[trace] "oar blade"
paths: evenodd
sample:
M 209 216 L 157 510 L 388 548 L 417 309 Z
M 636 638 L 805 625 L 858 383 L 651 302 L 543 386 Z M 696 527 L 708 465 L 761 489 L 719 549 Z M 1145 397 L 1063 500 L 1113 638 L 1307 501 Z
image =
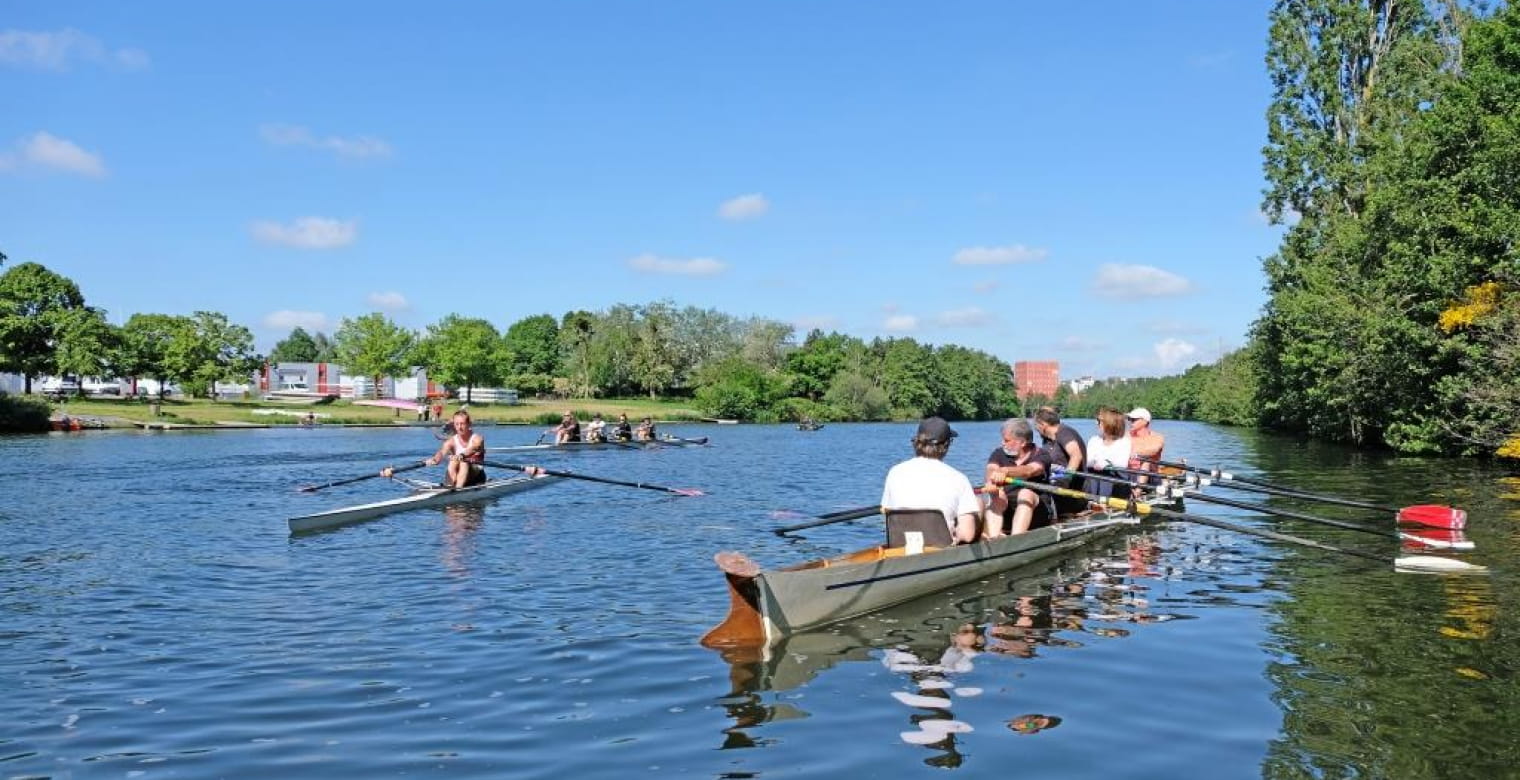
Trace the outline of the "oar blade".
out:
M 1394 559 L 1395 569 L 1403 572 L 1426 573 L 1474 574 L 1486 574 L 1489 569 L 1485 566 L 1469 563 L 1455 559 L 1437 556 L 1401 556 Z
M 1398 513 L 1398 522 L 1422 525 L 1438 528 L 1457 529 L 1465 528 L 1467 513 L 1463 509 L 1440 505 L 1418 505 L 1402 508 Z
M 1461 550 L 1473 550 L 1476 544 L 1469 540 L 1461 529 L 1453 529 L 1422 527 L 1411 527 L 1397 532 L 1407 549 L 1415 550 L 1423 548 L 1431 548 Z

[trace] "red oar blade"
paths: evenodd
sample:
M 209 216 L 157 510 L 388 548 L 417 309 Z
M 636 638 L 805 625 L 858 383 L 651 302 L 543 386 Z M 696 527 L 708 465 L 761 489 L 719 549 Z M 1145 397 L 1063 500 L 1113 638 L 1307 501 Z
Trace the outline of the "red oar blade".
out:
M 1416 528 L 1411 527 L 1397 532 L 1406 549 L 1414 550 L 1424 548 L 1434 548 L 1460 550 L 1472 550 L 1476 545 L 1465 536 L 1464 530 L 1457 529 L 1422 527 Z
M 1436 528 L 1461 529 L 1465 527 L 1467 516 L 1465 510 L 1441 505 L 1418 505 L 1402 508 L 1398 514 L 1398 521 L 1402 523 L 1410 523 L 1428 526 Z

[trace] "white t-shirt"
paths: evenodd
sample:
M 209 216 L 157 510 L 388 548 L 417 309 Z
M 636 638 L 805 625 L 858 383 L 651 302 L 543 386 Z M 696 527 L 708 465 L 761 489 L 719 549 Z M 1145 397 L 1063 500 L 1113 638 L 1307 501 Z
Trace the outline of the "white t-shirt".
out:
M 881 505 L 884 509 L 939 509 L 946 518 L 947 526 L 954 532 L 957 520 L 960 515 L 980 513 L 982 504 L 969 480 L 964 474 L 939 460 L 923 457 L 915 457 L 891 467 L 884 484 Z
M 1095 435 L 1088 440 L 1087 447 L 1087 467 L 1091 470 L 1099 470 L 1111 466 L 1124 468 L 1128 466 L 1131 452 L 1131 436 L 1125 435 L 1111 442 L 1105 442 L 1100 435 Z

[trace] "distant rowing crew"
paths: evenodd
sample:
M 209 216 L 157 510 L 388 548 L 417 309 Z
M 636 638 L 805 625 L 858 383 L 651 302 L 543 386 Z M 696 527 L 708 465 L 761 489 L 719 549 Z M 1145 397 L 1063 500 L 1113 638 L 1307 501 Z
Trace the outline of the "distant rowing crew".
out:
M 609 428 L 600 413 L 594 413 L 592 420 L 587 423 L 583 438 L 582 426 L 572 411 L 565 411 L 559 425 L 546 431 L 546 435 L 550 433 L 554 434 L 556 444 L 563 444 L 583 442 L 594 443 L 640 441 L 654 441 L 658 439 L 655 423 L 646 415 L 638 426 L 631 426 L 626 413 L 620 413 L 617 423 Z

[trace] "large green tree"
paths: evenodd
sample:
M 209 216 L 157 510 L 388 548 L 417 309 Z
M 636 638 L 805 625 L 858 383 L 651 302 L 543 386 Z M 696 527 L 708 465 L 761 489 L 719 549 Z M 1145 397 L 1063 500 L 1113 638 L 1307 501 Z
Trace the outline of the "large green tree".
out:
M 503 344 L 501 336 L 493 325 L 483 319 L 449 315 L 439 322 L 429 326 L 427 332 L 418 343 L 414 356 L 417 362 L 427 368 L 430 378 L 449 386 L 464 388 L 461 398 L 470 399 L 474 388 L 494 385 L 501 381 L 505 362 L 502 358 Z
M 273 363 L 300 362 L 318 362 L 318 349 L 316 341 L 304 328 L 296 326 L 287 337 L 276 344 L 269 354 L 269 360 Z
M 24 391 L 30 394 L 33 378 L 58 372 L 58 349 L 71 324 L 79 322 L 74 315 L 85 308 L 84 297 L 75 283 L 37 263 L 27 262 L 12 267 L 0 275 L 0 370 L 21 374 L 24 379 Z
M 382 313 L 376 312 L 352 319 L 344 318 L 335 334 L 336 360 L 347 372 L 370 378 L 378 392 L 384 377 L 402 374 L 412 366 L 412 352 L 417 339 L 413 332 L 391 321 Z
M 508 362 L 506 374 L 554 374 L 560 367 L 560 353 L 559 325 L 552 315 L 543 314 L 524 318 L 510 325 L 503 337 Z
M 160 400 L 165 394 L 170 383 L 181 381 L 189 377 L 178 373 L 179 363 L 170 359 L 171 348 L 177 342 L 188 343 L 193 337 L 194 325 L 190 319 L 182 316 L 151 313 L 138 313 L 132 315 L 122 327 L 121 371 L 124 376 L 155 379 L 158 383 Z
M 1460 72 L 1459 45 L 1447 28 L 1466 13 L 1458 7 L 1387 0 L 1281 0 L 1274 8 L 1267 58 L 1275 95 L 1268 116 L 1266 212 L 1275 218 L 1296 217 L 1277 253 L 1266 260 L 1269 300 L 1253 331 L 1257 386 L 1263 420 L 1270 425 L 1353 442 L 1388 443 L 1409 451 L 1433 447 L 1429 423 L 1435 410 L 1429 387 L 1443 367 L 1432 326 L 1446 293 L 1427 283 L 1431 274 L 1398 258 L 1402 246 L 1412 258 L 1426 249 L 1408 244 L 1409 233 L 1389 220 L 1390 206 L 1402 199 L 1397 160 L 1406 155 L 1412 138 L 1424 134 L 1428 107 L 1437 105 Z

